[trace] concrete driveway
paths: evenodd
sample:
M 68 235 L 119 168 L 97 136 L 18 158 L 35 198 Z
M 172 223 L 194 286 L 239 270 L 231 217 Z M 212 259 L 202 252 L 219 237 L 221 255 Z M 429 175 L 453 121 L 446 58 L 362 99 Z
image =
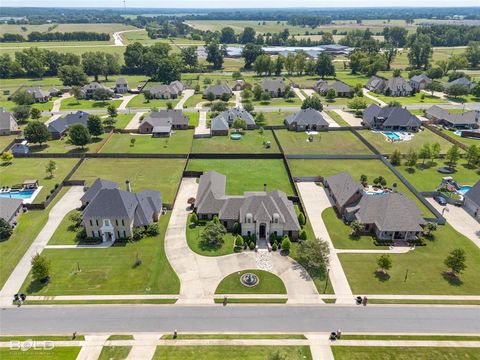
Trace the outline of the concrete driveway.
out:
M 176 104 L 175 109 L 183 109 L 183 107 L 185 103 L 190 97 L 194 95 L 195 91 L 192 89 L 188 89 L 184 90 L 182 99 Z
M 126 125 L 125 129 L 132 130 L 134 131 L 137 130 L 140 124 L 140 119 L 142 115 L 147 114 L 144 112 L 137 112 L 132 118 L 128 124 Z
M 362 118 L 358 118 L 354 116 L 354 114 L 347 112 L 343 110 L 332 110 L 335 112 L 351 126 L 362 126 L 361 121 L 362 123 Z
M 298 98 L 302 101 L 303 101 L 307 98 L 305 96 L 299 88 L 293 87 L 292 88 L 292 89 L 295 93 Z
M 233 91 L 233 93 L 235 97 L 235 107 L 239 108 L 239 109 L 243 108 L 241 95 L 241 91 Z
M 186 238 L 187 217 L 190 212 L 187 200 L 191 197 L 195 197 L 198 187 L 195 178 L 186 178 L 182 181 L 172 213 L 165 238 L 165 249 L 168 260 L 179 277 L 181 283 L 179 299 L 178 303 L 190 304 L 201 303 L 212 303 L 215 291 L 221 280 L 229 274 L 243 270 L 258 268 L 257 261 L 258 253 L 250 251 L 217 257 L 207 257 L 196 254 L 189 248 Z M 281 278 L 286 287 L 289 301 L 300 303 L 321 302 L 320 297 L 312 280 L 302 267 L 290 258 L 282 256 L 275 252 L 272 256 L 272 272 Z
M 480 224 L 471 216 L 466 212 L 463 208 L 451 205 L 446 206 L 447 210 L 444 212 L 444 216 L 450 225 L 456 230 L 471 240 L 480 248 Z M 426 199 L 440 212 L 445 208 L 437 203 L 433 198 Z

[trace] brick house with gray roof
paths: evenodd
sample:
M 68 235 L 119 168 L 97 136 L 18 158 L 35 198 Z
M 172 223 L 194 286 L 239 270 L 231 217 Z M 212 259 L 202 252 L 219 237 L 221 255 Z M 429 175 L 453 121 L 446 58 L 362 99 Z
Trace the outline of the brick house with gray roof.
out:
M 423 74 L 413 76 L 410 80 L 410 85 L 414 90 L 419 91 L 425 89 L 428 84 L 432 83 L 432 79 L 431 79 L 426 75 L 422 73 Z
M 87 128 L 87 122 L 89 114 L 83 111 L 76 111 L 78 112 L 68 114 L 61 117 L 52 121 L 48 124 L 47 128 L 51 135 L 52 139 L 59 139 L 68 133 L 67 132 L 70 125 L 80 124 Z
M 284 123 L 288 130 L 293 131 L 308 131 L 312 130 L 314 131 L 322 129 L 328 129 L 329 124 L 320 112 L 312 108 L 303 109 L 285 118 Z
M 245 110 L 238 108 L 233 108 L 223 112 L 211 120 L 210 130 L 212 136 L 224 136 L 228 135 L 228 130 L 232 125 L 235 119 L 239 118 L 245 121 L 247 130 L 255 129 L 256 125 L 255 121 L 253 117 L 250 113 Z
M 354 89 L 348 85 L 338 80 L 337 80 L 332 83 L 328 83 L 326 80 L 320 79 L 313 87 L 316 92 L 323 96 L 327 94 L 328 90 L 332 89 L 335 90 L 336 97 L 353 97 L 354 93 Z
M 384 78 L 376 76 L 372 76 L 368 82 L 365 86 L 368 90 L 388 96 L 396 97 L 403 96 L 411 96 L 414 90 L 408 82 L 401 76 L 392 78 L 388 80 Z
M 454 129 L 474 129 L 480 127 L 480 111 L 472 110 L 461 113 L 452 113 L 436 105 L 434 105 L 425 111 L 425 117 L 433 122 L 437 124 L 443 125 L 449 128 Z
M 389 106 L 382 108 L 375 104 L 372 104 L 364 110 L 363 114 L 362 125 L 369 128 L 381 130 L 398 131 L 418 131 L 422 124 L 421 120 L 407 110 L 401 107 Z
M 18 123 L 17 122 L 14 116 L 4 108 L 0 106 L 0 135 L 10 135 L 19 131 Z
M 175 99 L 181 96 L 185 88 L 182 82 L 176 80 L 167 85 L 165 84 L 161 85 L 153 86 L 145 90 L 150 92 L 152 98 L 159 99 Z
M 227 83 L 223 83 L 225 84 L 216 85 L 212 85 L 206 88 L 203 92 L 203 98 L 207 98 L 209 93 L 212 93 L 216 100 L 220 98 L 225 94 L 229 96 L 233 96 L 231 95 L 233 94 L 231 89 Z
M 214 216 L 218 217 L 227 230 L 231 231 L 235 223 L 240 223 L 242 237 L 254 235 L 259 239 L 268 239 L 271 234 L 278 236 L 288 235 L 293 240 L 297 239 L 300 228 L 294 206 L 285 193 L 277 190 L 257 192 L 247 192 L 239 196 L 225 195 L 226 183 L 226 176 L 214 171 L 209 171 L 201 176 L 196 198 L 195 208 L 200 220 L 211 220 Z
M 143 119 L 138 128 L 138 132 L 142 134 L 152 134 L 153 137 L 166 137 L 170 136 L 172 130 L 188 130 L 189 118 L 183 114 L 182 110 L 172 109 L 168 109 L 166 110 L 161 110 L 157 112 L 151 112 Z
M 262 81 L 261 86 L 263 91 L 268 92 L 270 93 L 271 97 L 275 98 L 278 97 L 282 97 L 285 93 L 285 91 L 286 87 L 284 82 L 283 79 L 266 79 Z
M 146 227 L 158 221 L 162 210 L 162 199 L 161 195 L 158 191 L 150 190 L 146 190 L 137 193 L 131 192 L 130 182 L 126 181 L 127 190 L 121 190 L 117 188 L 104 187 L 97 191 L 91 199 L 89 198 L 88 204 L 83 211 L 82 222 L 88 237 L 101 238 L 103 242 L 114 241 L 118 239 L 133 237 L 133 231 L 135 227 Z

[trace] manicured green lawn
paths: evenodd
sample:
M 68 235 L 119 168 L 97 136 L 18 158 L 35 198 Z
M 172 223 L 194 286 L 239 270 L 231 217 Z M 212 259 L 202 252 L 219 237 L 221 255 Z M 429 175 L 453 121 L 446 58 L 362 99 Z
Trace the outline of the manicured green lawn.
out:
M 480 98 L 476 98 L 475 96 L 471 95 L 466 95 L 468 96 L 455 97 L 447 96 L 448 100 L 453 102 L 460 103 L 478 103 L 480 100 Z
M 15 158 L 10 165 L 6 166 L 2 164 L 0 167 L 0 177 L 2 186 L 8 186 L 19 185 L 20 187 L 24 180 L 33 179 L 38 179 L 40 186 L 44 186 L 34 200 L 34 203 L 40 203 L 44 201 L 47 196 L 57 183 L 61 183 L 68 173 L 80 159 L 58 158 L 53 159 L 57 165 L 57 169 L 54 174 L 54 178 L 50 178 L 50 175 L 46 173 L 45 168 L 50 159 L 44 158 Z
M 22 292 L 39 295 L 66 295 L 99 294 L 177 294 L 179 290 L 179 280 L 168 261 L 164 249 L 164 237 L 171 213 L 169 211 L 166 215 L 162 215 L 159 222 L 160 234 L 154 237 L 147 237 L 135 242 L 129 242 L 104 249 L 45 249 L 42 254 L 51 261 L 51 283 L 42 287 L 38 282 L 33 282 L 30 273 L 22 287 Z M 142 261 L 141 265 L 134 267 L 137 257 Z
M 263 112 L 265 119 L 265 124 L 263 124 L 267 126 L 280 125 L 284 125 L 284 122 L 285 118 L 292 114 L 293 114 L 293 112 L 275 111 L 271 112 Z
M 251 269 L 233 273 L 224 278 L 219 284 L 214 294 L 287 294 L 285 286 L 280 278 L 274 274 L 267 271 L 252 269 Z M 244 286 L 240 281 L 240 276 L 246 273 L 252 273 L 258 276 L 259 281 L 257 285 L 252 287 Z
M 331 207 L 324 210 L 322 214 L 322 218 L 335 248 L 338 249 L 385 249 L 388 247 L 379 246 L 375 246 L 373 237 L 369 235 L 365 235 L 358 237 L 351 236 L 352 230 L 348 225 L 344 224 L 342 220 L 339 219 L 333 207 Z
M 152 360 L 216 360 L 220 359 L 237 360 L 264 360 L 278 351 L 285 355 L 284 359 L 293 360 L 312 360 L 312 355 L 308 346 L 270 346 L 265 346 L 177 346 L 158 346 Z
M 279 150 L 271 130 L 264 130 L 262 134 L 259 130 L 248 130 L 243 132 L 241 139 L 237 140 L 230 139 L 230 136 L 214 136 L 210 138 L 198 138 L 193 140 L 192 152 L 195 153 L 270 153 L 278 153 Z M 263 143 L 267 141 L 270 141 L 270 148 L 266 148 Z M 232 130 L 230 134 L 235 133 Z
M 336 360 L 393 360 L 433 359 L 452 360 L 459 360 L 461 359 L 468 360 L 477 358 L 478 352 L 478 348 L 458 348 L 454 347 L 450 348 L 444 347 L 376 347 L 360 346 L 356 347 L 346 346 L 333 346 L 332 351 Z
M 398 150 L 405 155 L 411 148 L 418 152 L 423 145 L 427 143 L 431 146 L 435 143 L 440 144 L 442 154 L 446 153 L 452 145 L 452 143 L 446 140 L 427 129 L 423 131 L 412 133 L 413 137 L 411 140 L 403 141 L 397 141 L 393 142 L 387 141 L 387 137 L 379 132 L 374 132 L 370 130 L 360 130 L 359 133 L 363 137 L 377 149 L 381 154 L 391 154 L 394 150 Z
M 480 140 L 478 139 L 463 137 L 460 136 L 455 134 L 454 131 L 447 130 L 443 130 L 444 134 L 448 135 L 449 137 L 462 143 L 466 145 L 467 146 L 473 145 L 480 146 Z
M 105 141 L 109 134 L 103 134 L 99 136 L 92 139 L 91 143 L 85 145 L 83 149 L 80 146 L 72 145 L 68 136 L 61 139 L 51 140 L 44 144 L 40 145 L 29 145 L 29 153 L 94 153 L 98 151 L 105 142 Z
M 73 341 L 72 335 L 68 336 L 50 336 L 46 335 L 48 336 L 0 336 L 0 341 L 4 342 L 9 341 L 25 341 L 29 340 L 42 341 Z M 75 340 L 80 341 L 85 340 L 84 336 L 82 335 L 77 335 L 75 339 Z
M 392 268 L 388 272 L 390 277 L 388 280 L 376 276 L 378 254 L 339 254 L 342 265 L 354 293 L 385 294 L 433 294 L 456 295 L 474 295 L 480 293 L 480 283 L 477 278 L 480 270 L 480 251 L 473 242 L 453 229 L 450 225 L 440 226 L 434 234 L 434 240 L 426 240 L 426 246 L 421 246 L 405 254 L 391 254 Z M 451 251 L 458 248 L 464 249 L 466 253 L 466 263 L 467 267 L 464 273 L 459 276 L 459 280 L 452 279 L 444 275 L 444 271 L 448 271 L 444 264 L 444 260 Z M 405 274 L 408 269 L 408 278 L 405 282 Z
M 271 98 L 269 101 L 253 100 L 250 102 L 255 106 L 253 107 L 271 106 L 269 107 L 280 106 L 299 106 L 303 103 L 302 102 L 299 97 L 296 97 L 291 99 L 277 98 Z
M 303 159 L 295 160 L 289 160 L 289 165 L 293 176 L 322 176 L 326 177 L 337 174 L 341 172 L 348 172 L 354 179 L 359 181 L 361 175 L 366 175 L 370 183 L 375 177 L 382 176 L 387 180 L 387 186 L 390 187 L 396 182 L 398 191 L 404 193 L 418 205 L 424 216 L 431 217 L 432 215 L 428 209 L 420 202 L 380 160 L 348 160 L 344 159 L 340 160 L 321 159 L 309 160 Z
M 132 114 L 118 114 L 118 116 L 116 118 L 115 128 L 120 129 L 124 129 L 126 126 L 134 116 L 134 113 L 130 113 Z
M 127 335 L 119 334 L 117 335 L 110 335 L 107 340 L 134 340 L 134 336 L 132 335 Z
M 395 340 L 421 340 L 444 341 L 480 341 L 480 337 L 478 336 L 447 335 L 346 335 L 342 334 L 342 340 Z
M 16 135 L 9 135 L 7 136 L 0 136 L 0 152 L 4 152 L 3 151 L 16 137 Z
M 101 153 L 168 153 L 185 154 L 190 152 L 194 130 L 177 130 L 172 133 L 170 137 L 160 138 L 155 138 L 148 134 L 114 134 L 102 149 Z M 130 142 L 133 138 L 135 141 L 134 145 Z
M 290 154 L 368 154 L 372 154 L 370 150 L 350 131 L 334 131 L 320 132 L 315 135 L 310 135 L 314 138 L 312 142 L 308 141 L 309 136 L 304 132 L 300 132 L 285 130 L 275 130 L 275 132 L 285 153 Z
M 189 113 L 184 113 L 185 115 L 189 117 L 189 125 L 192 126 L 197 127 L 199 123 L 199 112 L 191 112 Z
M 432 95 L 421 92 L 417 93 L 412 96 L 404 97 L 396 97 L 386 96 L 372 92 L 370 94 L 388 104 L 389 102 L 394 101 L 398 101 L 401 105 L 418 104 L 432 104 L 447 103 L 447 101 Z M 422 101 L 422 94 L 425 95 Z
M 70 216 L 76 213 L 82 213 L 75 209 L 66 214 L 60 224 L 55 231 L 48 243 L 50 245 L 75 245 L 79 243 L 76 237 L 78 233 L 73 226 L 74 222 L 70 220 Z
M 223 339 L 227 340 L 234 339 L 257 339 L 255 340 L 264 339 L 289 339 L 304 340 L 307 338 L 302 334 L 247 334 L 242 334 L 178 334 L 175 340 L 184 340 L 207 339 Z M 160 338 L 163 340 L 173 340 L 173 335 L 164 335 Z
M 468 166 L 466 160 L 461 159 L 456 166 L 456 171 L 452 174 L 443 174 L 437 171 L 437 168 L 447 166 L 443 160 L 436 160 L 436 162 L 430 163 L 427 162 L 425 168 L 420 164 L 416 166 L 413 170 L 403 165 L 396 167 L 418 191 L 434 191 L 441 183 L 443 177 L 448 176 L 452 176 L 457 183 L 461 185 L 474 185 L 480 178 L 480 167 Z
M 50 210 L 61 198 L 68 190 L 70 188 L 63 188 L 49 206 L 46 210 L 32 210 L 26 213 L 21 214 L 19 218 L 18 224 L 10 238 L 7 240 L 0 242 L 0 288 L 2 287 L 17 264 L 43 227 L 48 219 L 48 213 Z
M 94 159 L 86 159 L 72 177 L 74 179 L 86 180 L 90 186 L 98 177 L 109 180 L 118 182 L 123 189 L 126 180 L 130 180 L 133 191 L 141 191 L 147 189 L 157 190 L 161 192 L 164 203 L 172 203 L 179 183 L 181 179 L 183 170 L 185 163 L 185 159 L 129 159 L 125 158 L 121 159 L 117 158 L 107 159 L 98 158 Z
M 42 111 L 49 111 L 52 109 L 53 105 L 53 101 L 47 101 L 49 102 L 32 104 L 32 108 L 37 108 Z M 17 106 L 13 101 L 7 101 L 6 99 L 0 101 L 0 107 L 4 108 L 8 111 L 10 111 Z
M 235 237 L 230 233 L 226 234 L 223 239 L 224 243 L 219 246 L 215 247 L 210 246 L 202 243 L 200 237 L 205 227 L 206 223 L 204 222 L 199 222 L 196 226 L 190 222 L 190 215 L 187 221 L 187 228 L 186 232 L 187 242 L 191 250 L 198 254 L 205 256 L 220 256 L 229 254 L 233 253 Z
M 184 104 L 184 108 L 193 108 L 200 102 L 207 101 L 201 97 L 203 96 L 200 92 L 199 94 L 195 94 L 188 98 L 186 102 Z
M 133 98 L 128 102 L 127 107 L 128 108 L 150 108 L 150 109 L 155 107 L 160 109 L 161 108 L 166 108 L 168 103 L 171 102 L 174 107 L 180 100 L 180 98 L 174 99 L 154 99 L 150 100 L 147 102 L 143 94 L 139 94 Z
M 326 110 L 326 113 L 338 124 L 342 127 L 350 127 L 351 125 L 342 118 L 338 113 L 334 111 Z
M 75 360 L 80 352 L 81 347 L 56 347 L 50 350 L 39 350 L 31 349 L 27 351 L 19 350 L 11 350 L 8 348 L 0 348 L 0 358 L 3 360 L 49 360 L 55 359 L 68 360 Z
M 131 346 L 103 346 L 102 350 L 98 359 L 99 360 L 122 360 L 127 358 L 129 353 L 131 349 Z
M 267 191 L 276 190 L 284 191 L 288 195 L 292 195 L 293 193 L 283 161 L 279 160 L 255 160 L 253 161 L 249 159 L 221 160 L 214 159 L 214 160 L 193 159 L 189 161 L 188 170 L 193 171 L 205 171 L 214 170 L 227 176 L 227 184 L 226 193 L 232 195 L 240 195 L 247 191 L 263 191 L 265 183 L 267 185 Z
M 72 97 L 64 100 L 61 103 L 61 110 L 77 110 L 79 109 L 84 110 L 102 108 L 106 108 L 112 104 L 117 107 L 121 104 L 122 100 L 112 100 L 100 101 L 88 100 L 84 99 L 78 100 Z

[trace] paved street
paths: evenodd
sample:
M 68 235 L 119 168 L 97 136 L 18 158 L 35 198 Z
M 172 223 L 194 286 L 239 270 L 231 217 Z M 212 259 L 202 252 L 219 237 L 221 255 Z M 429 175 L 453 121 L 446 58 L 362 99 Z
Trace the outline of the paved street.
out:
M 32 335 L 41 334 L 103 332 L 171 332 L 176 329 L 181 332 L 204 331 L 214 332 L 241 331 L 309 332 L 328 331 L 340 329 L 344 332 L 402 332 L 425 333 L 480 333 L 480 311 L 478 307 L 426 307 L 404 306 L 320 306 L 250 305 L 224 306 L 220 305 L 202 306 L 171 306 L 167 305 L 121 306 L 110 305 L 98 306 L 44 306 L 40 307 L 28 306 L 4 309 L 0 312 L 1 334 L 21 334 L 27 332 Z

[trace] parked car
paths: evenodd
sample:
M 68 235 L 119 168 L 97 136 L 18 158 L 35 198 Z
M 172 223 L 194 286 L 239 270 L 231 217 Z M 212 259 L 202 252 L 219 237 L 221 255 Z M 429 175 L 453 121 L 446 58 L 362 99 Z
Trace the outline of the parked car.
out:
M 438 195 L 434 197 L 434 200 L 438 203 L 443 206 L 447 205 L 447 200 L 442 196 Z

